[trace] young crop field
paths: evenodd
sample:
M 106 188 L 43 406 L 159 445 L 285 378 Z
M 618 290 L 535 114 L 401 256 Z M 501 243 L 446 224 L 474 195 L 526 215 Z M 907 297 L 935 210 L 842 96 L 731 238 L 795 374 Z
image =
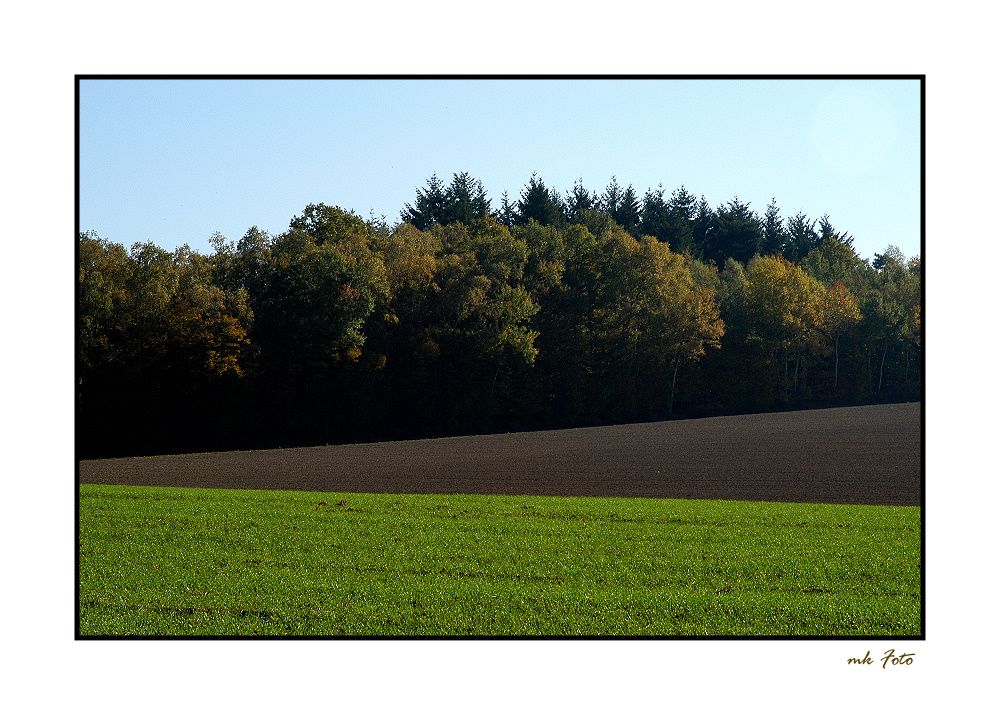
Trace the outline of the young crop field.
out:
M 815 635 L 920 635 L 920 517 L 918 508 L 641 499 L 436 495 L 390 495 L 101 486 L 81 487 L 80 635 L 91 635 Z
M 685 433 L 679 423 L 516 436 L 425 441 L 401 446 L 374 445 L 81 463 L 79 494 L 79 636 L 922 636 L 919 406 L 848 413 L 832 410 L 771 419 L 698 420 Z M 732 466 L 727 448 L 685 453 L 680 444 L 712 444 L 724 432 L 736 445 L 754 443 L 743 462 Z M 772 476 L 760 471 L 761 454 L 791 436 L 801 441 L 770 460 Z M 796 473 L 787 455 L 812 448 L 813 461 Z M 352 468 L 357 489 L 323 488 L 348 481 Z M 854 452 L 865 439 L 878 446 L 858 457 Z M 868 461 L 867 476 L 857 474 L 859 461 Z M 526 453 L 510 449 L 516 443 L 532 446 Z M 584 495 L 562 496 L 556 486 Z M 863 428 L 831 429 L 860 422 Z M 788 499 L 769 498 L 782 489 Z

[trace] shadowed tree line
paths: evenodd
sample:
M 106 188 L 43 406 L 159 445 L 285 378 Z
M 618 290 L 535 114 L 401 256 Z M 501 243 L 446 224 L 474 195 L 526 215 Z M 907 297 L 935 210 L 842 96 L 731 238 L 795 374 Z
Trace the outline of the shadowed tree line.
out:
M 78 447 L 81 458 L 292 446 L 579 426 L 784 409 L 921 399 L 921 263 L 891 246 L 869 262 L 856 255 L 851 237 L 834 229 L 828 216 L 782 218 L 774 199 L 761 217 L 737 198 L 714 209 L 682 187 L 667 197 L 661 186 L 640 197 L 615 179 L 600 195 L 577 183 L 564 197 L 533 175 L 514 204 L 505 195 L 494 210 L 481 182 L 462 172 L 447 186 L 434 175 L 393 226 L 324 204 L 311 204 L 278 236 L 252 228 L 237 242 L 215 235 L 210 256 L 182 247 L 170 252 L 149 243 L 125 248 L 87 232 L 79 235 L 77 414 Z

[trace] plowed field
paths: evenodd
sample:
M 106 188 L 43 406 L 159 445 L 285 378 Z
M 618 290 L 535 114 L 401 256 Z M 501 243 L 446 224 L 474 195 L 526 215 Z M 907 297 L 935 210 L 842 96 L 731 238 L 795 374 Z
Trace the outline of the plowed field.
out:
M 921 404 L 910 403 L 711 418 L 551 431 L 323 447 L 83 461 L 79 465 L 79 482 L 90 484 L 296 490 L 367 493 L 434 493 L 719 499 L 758 501 L 919 506 L 921 502 Z

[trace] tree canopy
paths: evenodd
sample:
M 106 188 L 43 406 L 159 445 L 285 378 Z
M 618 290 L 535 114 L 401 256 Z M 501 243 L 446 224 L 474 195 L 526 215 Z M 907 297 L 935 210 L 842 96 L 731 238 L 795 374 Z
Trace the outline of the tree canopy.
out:
M 209 256 L 183 246 L 171 252 L 146 242 L 123 247 L 89 232 L 78 235 L 77 401 L 80 451 L 83 457 L 269 447 L 587 425 L 808 406 L 920 399 L 922 392 L 922 265 L 891 246 L 869 262 L 856 255 L 850 235 L 834 228 L 828 216 L 783 218 L 773 198 L 762 218 L 737 197 L 715 210 L 682 186 L 667 197 L 662 185 L 640 197 L 615 179 L 599 196 L 577 181 L 564 197 L 534 174 L 514 204 L 506 196 L 494 210 L 480 181 L 458 172 L 447 186 L 433 175 L 393 227 L 323 203 L 309 204 L 276 236 L 252 227 L 236 242 L 216 234 Z

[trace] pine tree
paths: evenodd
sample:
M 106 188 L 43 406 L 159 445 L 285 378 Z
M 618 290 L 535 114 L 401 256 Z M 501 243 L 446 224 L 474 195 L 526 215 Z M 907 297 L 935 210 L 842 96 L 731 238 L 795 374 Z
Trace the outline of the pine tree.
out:
M 751 208 L 749 203 L 743 203 L 735 196 L 728 204 L 721 206 L 717 212 L 717 229 L 714 233 L 706 250 L 706 256 L 721 266 L 727 258 L 731 257 L 744 264 L 761 252 L 763 238 L 761 220 Z
M 819 220 L 819 228 L 820 232 L 817 241 L 817 245 L 820 244 L 828 238 L 833 238 L 849 247 L 853 248 L 853 237 L 843 232 L 839 232 L 833 227 L 828 214 L 824 214 Z
M 773 197 L 766 210 L 763 225 L 763 240 L 761 253 L 764 255 L 779 255 L 785 242 L 786 238 L 785 232 L 776 199 Z
M 664 190 L 661 183 L 656 190 L 648 189 L 643 200 L 640 219 L 640 232 L 644 235 L 651 236 L 662 242 L 668 242 L 671 234 L 671 223 L 668 206 L 664 198 Z
M 505 226 L 509 229 L 513 227 L 515 223 L 516 215 L 515 209 L 509 200 L 508 192 L 504 190 L 501 200 L 501 206 L 497 214 L 497 219 L 499 223 Z
M 533 219 L 542 225 L 560 225 L 563 221 L 563 210 L 561 201 L 558 193 L 545 187 L 544 182 L 533 173 L 529 181 L 529 185 L 522 191 L 521 199 L 518 203 L 515 224 L 526 224 L 529 220 Z
M 700 215 L 698 200 L 683 185 L 673 192 L 667 204 L 670 226 L 669 234 L 666 239 L 675 251 L 682 252 L 700 253 L 699 247 L 695 245 L 694 230 L 695 219 Z
M 573 189 L 568 194 L 566 200 L 566 218 L 569 223 L 576 223 L 580 217 L 582 212 L 596 208 L 597 202 L 597 197 L 590 193 L 583 185 L 581 177 L 574 185 Z
M 815 230 L 816 220 L 809 220 L 805 213 L 800 211 L 793 217 L 786 220 L 787 229 L 785 235 L 785 241 L 782 248 L 782 252 L 785 258 L 794 263 L 801 261 L 810 251 L 821 243 L 819 236 Z
M 706 257 L 706 251 L 716 227 L 716 216 L 714 211 L 708 203 L 703 194 L 695 209 L 694 219 L 691 224 L 692 240 L 692 248 L 696 255 Z
M 466 171 L 453 175 L 453 180 L 445 193 L 445 205 L 442 223 L 447 224 L 458 222 L 468 225 L 475 221 L 488 215 L 490 210 L 490 202 L 487 198 L 482 182 L 471 178 Z
M 612 218 L 613 220 L 619 209 L 623 196 L 623 190 L 618 184 L 615 176 L 612 176 L 611 182 L 598 200 L 598 209 Z
M 418 189 L 415 205 L 407 204 L 401 214 L 401 220 L 412 224 L 420 230 L 428 230 L 433 224 L 443 222 L 446 218 L 446 211 L 448 203 L 447 193 L 444 185 L 434 173 L 427 183 L 427 188 L 422 191 Z
M 638 236 L 641 216 L 641 207 L 638 198 L 631 184 L 629 185 L 622 194 L 621 201 L 616 212 L 612 214 L 613 220 L 634 236 Z
M 672 192 L 671 196 L 667 203 L 670 213 L 673 218 L 685 221 L 693 221 L 698 212 L 699 206 L 698 199 L 692 194 L 683 185 Z

